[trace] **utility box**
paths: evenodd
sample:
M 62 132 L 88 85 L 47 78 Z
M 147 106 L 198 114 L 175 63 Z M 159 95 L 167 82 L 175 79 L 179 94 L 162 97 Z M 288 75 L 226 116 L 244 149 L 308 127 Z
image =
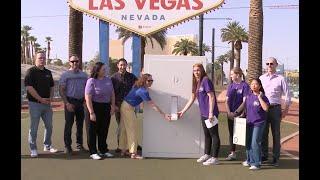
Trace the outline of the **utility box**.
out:
M 149 105 L 145 104 L 143 114 L 143 139 L 142 141 L 143 147 L 142 156 L 147 157 L 185 158 L 197 158 L 204 154 L 204 136 L 201 123 L 199 109 L 197 99 L 194 103 L 181 119 L 177 119 L 177 112 L 182 110 L 190 98 L 192 93 L 192 84 L 193 64 L 198 63 L 202 63 L 205 68 L 206 66 L 206 58 L 203 56 L 178 56 L 156 55 L 145 55 L 144 60 L 144 73 L 148 73 L 151 74 L 154 80 L 153 84 L 149 90 L 151 99 L 166 113 L 172 115 L 172 121 L 168 123 L 160 113 L 152 109 Z

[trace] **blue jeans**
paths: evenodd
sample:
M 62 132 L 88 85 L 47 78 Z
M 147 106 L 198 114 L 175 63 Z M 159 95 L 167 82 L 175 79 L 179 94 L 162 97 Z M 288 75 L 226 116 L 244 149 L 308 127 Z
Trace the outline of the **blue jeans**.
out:
M 52 142 L 51 143 L 52 129 L 52 117 L 53 113 L 52 110 L 51 105 L 48 105 L 35 102 L 29 101 L 30 125 L 29 134 L 28 142 L 29 140 L 30 149 L 32 150 L 36 150 L 37 148 L 36 140 L 37 138 L 37 133 L 39 122 L 41 117 L 43 121 L 45 126 L 44 139 L 44 144 L 46 147 L 50 147 Z
M 263 122 L 263 123 L 257 126 L 249 125 L 247 125 L 246 145 L 247 162 L 251 165 L 254 166 L 258 167 L 260 166 L 261 158 L 261 145 L 262 137 L 265 125 L 265 122 Z

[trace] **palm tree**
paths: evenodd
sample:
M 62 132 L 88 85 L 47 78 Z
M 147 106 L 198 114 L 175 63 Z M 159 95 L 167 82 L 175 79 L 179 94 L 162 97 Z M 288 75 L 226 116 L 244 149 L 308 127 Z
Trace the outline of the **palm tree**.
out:
M 236 67 L 240 68 L 240 61 L 242 45 L 242 42 L 246 42 L 247 44 L 248 40 L 248 34 L 244 27 L 240 26 L 239 26 L 237 30 L 237 41 L 236 39 L 234 47 L 236 51 L 235 55 L 236 63 Z
M 32 27 L 25 25 L 23 27 L 22 25 L 21 32 L 22 40 L 23 56 L 24 54 L 22 61 L 22 63 L 26 64 L 28 59 L 30 58 L 29 43 L 28 44 L 29 35 L 30 37 L 29 31 L 32 30 Z
M 83 13 L 74 9 L 71 7 L 70 6 L 69 15 L 69 57 L 73 55 L 77 55 L 79 57 L 80 65 L 80 69 L 82 69 L 82 54 L 83 34 Z
M 148 38 L 151 43 L 153 49 L 154 45 L 153 39 L 154 40 L 160 45 L 160 46 L 162 50 L 163 50 L 166 44 L 166 36 L 167 32 L 166 30 L 162 30 L 156 33 L 146 36 L 147 37 L 141 36 L 141 71 L 144 66 L 144 60 L 145 48 L 148 42 Z M 118 38 L 119 39 L 123 38 L 122 39 L 122 43 L 124 44 L 129 38 L 133 36 L 133 34 L 132 32 L 122 28 L 118 27 L 116 30 L 117 33 L 119 33 Z
M 29 40 L 31 44 L 31 60 L 32 58 L 31 64 L 33 64 L 35 59 L 34 55 L 35 57 L 35 49 L 34 45 L 37 39 L 36 37 L 32 36 L 31 37 L 30 35 Z
M 183 54 L 185 56 L 189 54 L 193 55 L 198 54 L 199 51 L 197 47 L 197 44 L 191 40 L 187 39 L 180 39 L 180 41 L 177 41 L 174 45 L 174 50 L 173 48 L 172 54 L 176 54 L 174 55 L 181 54 L 179 55 Z
M 230 43 L 231 43 L 231 47 L 232 53 L 230 64 L 230 71 L 234 66 L 234 62 L 235 56 L 234 51 L 236 48 L 236 67 L 240 67 L 240 59 L 242 46 L 242 42 L 248 42 L 248 34 L 243 26 L 240 25 L 239 22 L 235 21 L 231 22 L 229 22 L 226 28 L 222 28 L 221 31 L 221 38 L 223 42 L 229 41 L 227 42 Z
M 230 59 L 230 53 L 226 53 L 226 54 L 221 55 L 217 57 L 216 61 L 220 64 L 221 68 L 221 86 L 223 86 L 223 82 L 224 78 L 223 73 L 224 73 L 223 69 L 223 65 L 224 63 L 228 63 Z
M 258 78 L 262 73 L 262 55 L 263 33 L 263 9 L 262 0 L 250 0 L 249 27 L 249 31 L 248 52 L 248 80 L 250 80 L 254 78 Z
M 202 55 L 205 55 L 206 52 L 211 52 L 211 47 L 207 45 L 204 43 L 203 42 L 202 49 Z M 194 55 L 199 55 L 199 47 L 197 46 L 198 51 L 197 54 L 191 54 Z
M 35 52 L 36 53 L 41 50 L 41 45 L 35 42 L 34 44 L 34 48 Z
M 51 37 L 45 37 L 46 40 L 44 41 L 47 42 L 47 52 L 48 52 L 47 56 L 47 60 L 51 59 L 50 58 L 50 53 L 51 47 L 50 46 L 50 42 L 53 41 Z

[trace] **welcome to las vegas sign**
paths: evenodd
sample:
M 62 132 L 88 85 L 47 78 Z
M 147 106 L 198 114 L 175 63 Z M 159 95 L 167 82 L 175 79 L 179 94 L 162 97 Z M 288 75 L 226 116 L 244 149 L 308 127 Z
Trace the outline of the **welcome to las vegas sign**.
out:
M 68 0 L 69 5 L 73 8 L 84 13 L 114 24 L 128 30 L 136 33 L 140 35 L 145 36 L 167 28 L 185 21 L 201 14 L 217 8 L 223 4 L 225 0 Z

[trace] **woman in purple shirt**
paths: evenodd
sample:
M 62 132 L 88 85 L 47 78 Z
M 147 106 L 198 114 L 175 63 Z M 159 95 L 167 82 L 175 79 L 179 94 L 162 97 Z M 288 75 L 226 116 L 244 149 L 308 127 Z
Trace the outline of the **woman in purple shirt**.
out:
M 217 102 L 213 85 L 211 81 L 208 77 L 206 73 L 202 64 L 198 63 L 193 65 L 193 84 L 192 95 L 190 99 L 184 108 L 178 114 L 180 119 L 183 115 L 191 106 L 197 97 L 199 103 L 199 107 L 201 114 L 201 120 L 204 132 L 205 138 L 205 148 L 204 155 L 200 157 L 197 161 L 203 163 L 203 165 L 213 165 L 219 163 L 217 159 L 220 147 L 220 140 L 218 132 L 218 124 L 217 124 L 210 128 L 207 128 L 206 123 L 205 125 L 205 120 L 209 119 L 211 123 L 215 119 L 217 120 L 219 113 Z
M 107 143 L 106 143 L 110 121 L 111 116 L 114 112 L 115 102 L 115 97 L 112 82 L 110 78 L 106 77 L 106 73 L 105 66 L 102 62 L 97 62 L 93 68 L 89 79 L 87 80 L 85 90 L 85 98 L 87 107 L 90 114 L 89 128 L 88 137 L 88 142 L 90 154 L 90 158 L 97 160 L 101 159 L 101 156 L 112 157 L 113 155 L 108 152 Z M 98 136 L 98 148 L 100 152 L 100 155 L 97 154 L 96 141 L 96 136 Z
M 270 104 L 268 98 L 264 94 L 264 90 L 261 83 L 260 79 L 256 78 L 251 81 L 250 87 L 252 92 L 246 97 L 245 102 L 246 113 L 247 123 L 246 146 L 246 151 L 247 157 L 246 161 L 242 162 L 243 166 L 252 166 L 248 169 L 253 170 L 260 169 L 261 155 L 261 146 L 262 136 L 266 120 L 267 112 Z
M 235 152 L 236 146 L 233 142 L 233 133 L 234 121 L 234 117 L 239 115 L 239 112 L 240 106 L 243 106 L 245 99 L 249 92 L 250 88 L 248 84 L 243 80 L 242 81 L 243 73 L 241 69 L 241 68 L 236 67 L 231 70 L 230 74 L 231 80 L 232 78 L 232 83 L 228 86 L 226 98 L 226 104 L 225 102 L 227 113 L 228 123 L 229 135 L 230 153 L 226 159 L 227 160 L 231 161 L 232 160 L 236 160 L 236 156 Z

